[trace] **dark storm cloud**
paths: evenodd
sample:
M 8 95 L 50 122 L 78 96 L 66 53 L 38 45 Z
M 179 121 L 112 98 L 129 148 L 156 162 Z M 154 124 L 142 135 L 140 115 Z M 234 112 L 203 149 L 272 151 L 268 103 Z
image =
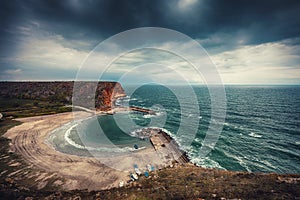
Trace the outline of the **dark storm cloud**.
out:
M 278 0 L 268 1 L 250 1 L 233 0 L 229 1 L 211 1 L 210 7 L 210 11 L 208 15 L 208 20 L 209 24 L 214 30 L 211 31 L 235 33 L 240 32 L 247 35 L 250 44 L 255 44 L 279 40 L 292 37 L 296 37 L 300 35 L 300 1 L 282 1 Z
M 40 21 L 48 25 L 48 28 L 55 32 L 64 36 L 64 37 L 73 39 L 77 37 L 77 33 L 81 33 L 80 36 L 89 37 L 99 37 L 100 36 L 107 37 L 125 30 L 142 26 L 156 26 L 160 25 L 160 19 L 161 13 L 159 8 L 160 6 L 159 1 L 82 1 L 70 0 L 64 1 L 55 0 L 53 1 L 29 1 L 22 3 L 28 12 L 30 18 Z
M 11 34 L 8 30 L 11 24 L 15 23 L 18 21 L 18 17 L 16 13 L 19 13 L 19 8 L 15 6 L 17 5 L 15 3 L 13 0 L 11 1 L 1 1 L 0 6 L 0 57 L 4 56 L 9 52 L 10 54 L 10 51 L 7 51 L 7 49 L 14 39 Z
M 197 40 L 212 54 L 216 54 L 240 48 L 246 45 L 254 45 L 272 42 L 282 42 L 289 46 L 299 45 L 300 31 L 300 0 L 254 0 L 250 1 L 246 0 L 157 0 L 61 0 L 8 0 L 0 2 L 0 73 L 15 73 L 24 72 L 44 65 L 50 69 L 53 66 L 47 64 L 57 62 L 57 67 L 61 65 L 60 60 L 64 55 L 59 58 L 57 52 L 61 51 L 77 53 L 75 59 L 93 49 L 99 42 L 115 34 L 129 29 L 141 27 L 160 27 L 172 29 L 183 33 Z M 48 49 L 39 51 L 35 47 L 50 45 Z M 41 60 L 37 62 L 32 54 L 39 54 Z M 72 58 L 73 62 L 68 65 L 76 64 L 77 60 Z M 293 52 L 298 54 L 298 50 Z M 41 57 L 42 52 L 44 57 Z
M 182 32 L 194 38 L 204 38 L 208 37 L 212 34 L 232 34 L 233 37 L 237 35 L 245 35 L 248 44 L 255 44 L 299 36 L 300 34 L 300 1 L 278 0 L 261 1 L 229 0 L 225 1 L 217 0 L 200 0 L 185 11 L 178 9 L 178 1 L 141 0 L 135 1 L 119 1 L 115 0 L 103 1 L 85 1 L 67 0 L 63 1 L 59 0 L 39 1 L 27 0 L 29 1 L 8 1 L 2 2 L 1 11 L 1 19 L 2 29 L 14 23 L 18 24 L 30 20 L 35 20 L 43 24 L 51 31 L 61 35 L 68 39 L 91 38 L 99 39 L 100 36 L 105 38 L 124 30 L 145 26 L 156 26 L 174 29 Z

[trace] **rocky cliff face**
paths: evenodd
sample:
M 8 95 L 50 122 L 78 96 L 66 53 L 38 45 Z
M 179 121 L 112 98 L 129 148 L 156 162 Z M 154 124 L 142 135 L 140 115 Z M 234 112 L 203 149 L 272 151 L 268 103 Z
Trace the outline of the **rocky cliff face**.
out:
M 54 101 L 63 102 L 67 104 L 72 104 L 73 90 L 75 89 L 76 98 L 80 98 L 81 106 L 92 108 L 93 107 L 100 110 L 107 110 L 112 108 L 116 99 L 117 98 L 126 95 L 120 83 L 116 82 L 76 82 L 76 84 L 72 81 L 67 82 L 0 82 L 0 97 L 5 98 L 10 98 L 29 99 L 50 101 Z M 86 102 L 93 102 L 89 104 L 91 105 L 86 105 Z M 90 98 L 94 97 L 94 101 Z M 74 88 L 74 83 L 76 86 L 76 88 Z
M 114 105 L 115 100 L 120 97 L 126 96 L 125 92 L 120 83 L 116 82 L 103 82 L 100 84 L 98 84 L 96 91 L 95 102 L 96 108 L 102 110 L 104 110 L 111 109 Z

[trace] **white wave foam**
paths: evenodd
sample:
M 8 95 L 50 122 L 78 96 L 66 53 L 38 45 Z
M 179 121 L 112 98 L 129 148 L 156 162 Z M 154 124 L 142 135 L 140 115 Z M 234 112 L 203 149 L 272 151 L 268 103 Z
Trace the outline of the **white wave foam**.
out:
M 130 96 L 127 96 L 119 98 L 120 100 L 125 101 L 129 101 L 130 100 Z
M 251 171 L 247 164 L 245 159 L 248 157 L 243 156 L 245 157 L 238 156 L 230 153 L 226 151 L 223 151 L 224 154 L 228 157 L 237 161 L 240 165 L 241 166 L 249 172 L 251 172 Z
M 146 128 L 137 129 L 129 133 L 129 135 L 133 137 L 137 137 L 139 138 L 140 133 L 148 129 L 153 129 L 158 131 L 160 130 L 166 133 L 170 136 L 177 142 L 176 137 L 175 139 L 174 134 L 166 129 L 158 127 L 144 127 Z
M 242 157 L 236 156 L 234 156 L 234 160 L 235 158 L 243 168 L 244 167 L 247 171 L 247 172 L 251 172 L 251 171 L 247 164 Z
M 71 130 L 79 124 L 75 124 L 69 128 L 65 133 L 64 137 L 65 141 L 66 141 L 71 145 L 77 148 L 81 149 L 85 149 L 86 148 L 76 143 L 70 138 Z
M 143 118 L 150 118 L 154 116 L 154 115 L 149 114 L 145 114 L 144 116 L 143 114 Z
M 261 138 L 262 136 L 263 135 L 259 135 L 253 132 L 252 132 L 248 135 L 255 138 Z
M 185 117 L 190 118 L 194 116 L 194 114 L 192 113 L 181 113 L 183 117 Z
M 102 147 L 96 147 L 98 148 L 83 146 L 79 144 L 78 144 L 70 138 L 71 130 L 79 124 L 75 124 L 69 128 L 65 133 L 64 138 L 67 143 L 72 146 L 79 149 L 91 151 L 101 151 L 117 153 L 126 152 L 131 152 L 141 150 L 147 148 L 145 147 L 141 147 L 138 149 L 133 148 L 129 147 L 118 148 Z
M 142 132 L 147 130 L 148 129 L 163 130 L 161 128 L 153 127 L 147 127 L 145 128 L 137 129 L 129 133 L 130 136 L 134 137 L 138 137 L 139 138 Z
M 190 161 L 198 166 L 205 168 L 216 168 L 225 170 L 225 168 L 224 168 L 217 162 L 207 157 L 203 159 L 203 158 L 196 157 L 192 157 L 190 160 Z
M 202 143 L 202 139 L 200 138 L 195 138 L 194 141 L 200 144 Z
M 271 164 L 271 163 L 266 160 L 262 160 L 259 162 L 261 162 L 267 166 L 268 167 L 272 169 L 277 169 L 277 167 Z
M 159 111 L 155 111 L 155 114 L 145 114 L 144 113 L 143 118 L 147 118 L 158 117 L 164 114 L 164 113 Z

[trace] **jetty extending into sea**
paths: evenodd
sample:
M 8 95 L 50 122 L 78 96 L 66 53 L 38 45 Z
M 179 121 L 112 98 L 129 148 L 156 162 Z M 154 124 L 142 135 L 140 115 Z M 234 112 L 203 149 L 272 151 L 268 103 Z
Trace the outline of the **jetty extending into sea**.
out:
M 156 152 L 157 152 L 161 159 L 166 160 L 164 161 L 169 161 L 170 163 L 171 164 L 175 162 L 181 164 L 187 163 L 190 161 L 185 151 L 183 151 L 175 140 L 163 130 L 159 128 L 145 128 L 138 131 L 136 133 L 139 138 L 149 138 L 150 141 Z
M 185 151 L 181 150 L 179 146 L 175 140 L 165 132 L 162 130 L 159 131 L 150 137 L 150 141 L 156 151 L 160 154 L 166 158 L 173 158 L 173 160 L 180 164 L 188 163 L 190 161 Z

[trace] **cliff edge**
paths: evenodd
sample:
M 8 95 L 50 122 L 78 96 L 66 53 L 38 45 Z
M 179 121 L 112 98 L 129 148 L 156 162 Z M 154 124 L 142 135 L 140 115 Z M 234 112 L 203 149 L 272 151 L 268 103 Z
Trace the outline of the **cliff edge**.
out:
M 72 104 L 72 98 L 75 81 L 56 81 L 54 82 L 0 82 L 0 97 L 10 99 L 14 98 L 19 99 L 23 99 L 40 100 L 54 102 L 61 102 L 67 104 Z M 112 108 L 115 100 L 119 97 L 126 96 L 125 92 L 120 83 L 116 82 L 76 82 L 76 95 L 81 97 L 82 102 L 82 106 L 92 108 L 92 106 L 98 110 L 108 110 Z M 92 105 L 85 105 L 87 99 L 94 104 Z M 95 101 L 91 101 L 91 94 L 95 95 Z

